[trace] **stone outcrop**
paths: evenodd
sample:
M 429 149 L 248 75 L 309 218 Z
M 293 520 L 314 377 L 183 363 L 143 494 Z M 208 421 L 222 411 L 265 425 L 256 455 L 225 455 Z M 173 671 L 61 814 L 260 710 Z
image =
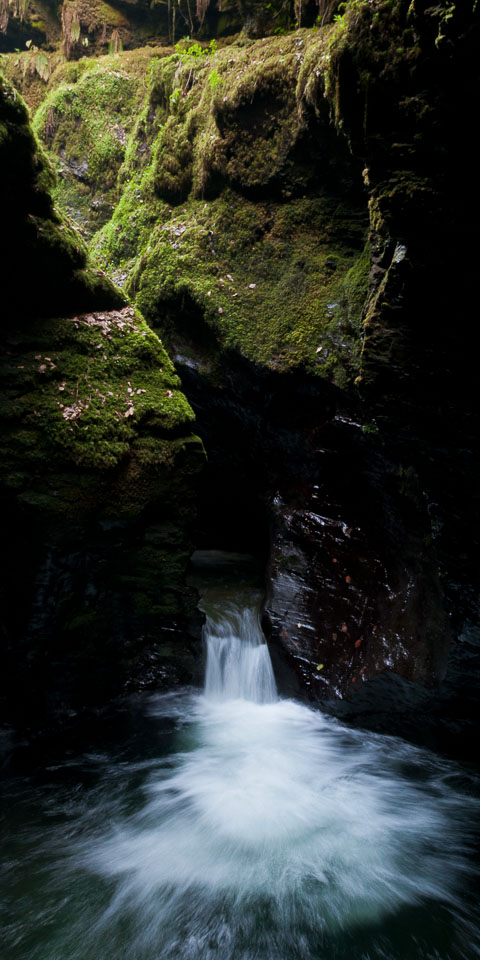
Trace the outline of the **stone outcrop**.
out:
M 363 679 L 385 670 L 393 685 L 371 686 L 369 710 L 374 712 L 377 693 L 383 715 L 386 695 L 400 709 L 411 710 L 421 694 L 395 684 L 395 675 L 424 684 L 441 679 L 445 670 L 451 605 L 464 611 L 478 567 L 478 515 L 474 505 L 478 474 L 474 418 L 475 361 L 464 354 L 472 332 L 470 323 L 473 236 L 478 210 L 477 176 L 469 167 L 472 156 L 469 112 L 479 95 L 478 69 L 473 52 L 478 34 L 478 13 L 453 3 L 447 10 L 402 2 L 391 4 L 351 4 L 332 32 L 326 87 L 338 130 L 342 130 L 354 155 L 362 159 L 369 198 L 371 263 L 370 290 L 364 312 L 361 372 L 357 382 L 374 429 L 366 459 L 351 429 L 343 460 L 325 489 L 322 467 L 318 471 L 318 486 L 293 491 L 292 500 L 280 498 L 276 511 L 267 615 L 282 656 L 295 665 L 305 684 L 328 698 L 332 682 L 339 696 L 350 696 Z M 369 693 L 359 699 L 359 710 L 364 713 Z
M 24 104 L 4 79 L 0 85 L 0 155 L 2 167 L 1 201 L 7 225 L 2 238 L 3 287 L 1 432 L 2 500 L 5 517 L 1 605 L 3 626 L 2 715 L 24 723 L 42 723 L 47 715 L 101 702 L 128 687 L 149 683 L 191 679 L 194 669 L 193 647 L 201 624 L 194 593 L 185 589 L 184 574 L 189 554 L 188 529 L 192 519 L 194 477 L 203 459 L 203 447 L 192 431 L 193 414 L 179 387 L 179 380 L 157 336 L 106 277 L 90 265 L 81 236 L 55 211 L 51 199 L 52 170 L 32 134 Z

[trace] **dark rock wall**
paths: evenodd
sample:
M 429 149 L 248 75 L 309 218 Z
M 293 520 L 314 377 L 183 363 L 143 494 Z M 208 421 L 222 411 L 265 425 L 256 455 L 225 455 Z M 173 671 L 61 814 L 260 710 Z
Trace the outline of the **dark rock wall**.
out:
M 363 161 L 370 210 L 371 286 L 365 314 L 361 372 L 358 382 L 363 399 L 363 415 L 371 416 L 376 434 L 364 450 L 351 426 L 342 467 L 341 443 L 336 440 L 337 462 L 326 490 L 320 466 L 317 486 L 297 490 L 293 502 L 281 498 L 277 505 L 266 615 L 282 657 L 294 662 L 301 687 L 316 688 L 323 699 L 333 686 L 340 697 L 351 696 L 361 681 L 386 669 L 411 681 L 438 682 L 445 672 L 450 617 L 467 614 L 478 587 L 479 554 L 476 359 L 468 346 L 474 340 L 473 315 L 476 244 L 473 236 L 478 215 L 478 179 L 473 171 L 470 110 L 478 101 L 478 14 L 473 5 L 452 4 L 448 12 L 422 4 L 388 4 L 351 4 L 332 44 L 327 88 L 338 129 L 343 131 L 355 156 Z M 355 699 L 349 715 L 377 708 L 384 713 L 388 682 Z M 418 692 L 398 685 L 392 676 L 391 701 L 399 711 L 413 711 Z
M 365 6 L 352 23 L 349 37 L 332 57 L 338 119 L 355 153 L 363 157 L 370 198 L 372 288 L 364 322 L 365 334 L 362 362 L 361 388 L 404 469 L 416 472 L 427 500 L 437 547 L 446 578 L 475 583 L 478 552 L 478 496 L 476 358 L 469 346 L 476 332 L 473 305 L 475 301 L 476 227 L 479 210 L 479 191 L 471 140 L 471 112 L 478 106 L 480 90 L 478 57 L 479 13 L 475 4 L 452 4 L 447 8 L 432 8 L 426 3 L 397 3 L 377 16 Z
M 2 718 L 32 727 L 46 723 L 46 718 L 102 702 L 125 689 L 148 684 L 191 680 L 196 670 L 193 650 L 202 625 L 194 592 L 185 588 L 184 574 L 190 551 L 188 533 L 194 514 L 194 479 L 203 461 L 203 446 L 192 431 L 193 412 L 179 389 L 179 380 L 158 338 L 106 277 L 90 265 L 84 244 L 78 233 L 54 209 L 49 192 L 54 176 L 32 133 L 24 104 L 8 82 L 0 80 L 0 157 L 3 171 L 0 201 L 5 220 L 1 252 L 4 304 L 0 339 L 2 388 L 0 399 L 3 533 L 1 590 L 2 628 L 2 678 L 0 694 Z

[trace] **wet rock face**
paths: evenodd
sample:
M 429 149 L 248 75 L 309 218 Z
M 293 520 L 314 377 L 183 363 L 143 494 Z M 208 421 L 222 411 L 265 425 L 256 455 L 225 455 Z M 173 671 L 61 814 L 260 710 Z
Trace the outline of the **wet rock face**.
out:
M 371 287 L 363 318 L 363 341 L 360 383 L 366 404 L 389 442 L 391 459 L 416 472 L 430 506 L 440 565 L 449 590 L 454 583 L 477 594 L 480 547 L 476 490 L 479 483 L 477 392 L 477 355 L 468 346 L 475 336 L 471 303 L 476 301 L 476 238 L 480 201 L 470 118 L 480 102 L 479 40 L 480 12 L 476 4 L 453 3 L 438 20 L 439 10 L 423 0 L 413 6 L 401 2 L 348 8 L 346 33 L 333 44 L 331 64 L 337 116 L 354 154 L 365 158 L 364 179 L 369 191 L 371 270 Z M 457 589 L 455 605 L 465 604 Z
M 412 478 L 406 479 L 375 442 L 363 436 L 358 426 L 342 417 L 325 426 L 317 462 L 317 482 L 298 483 L 276 495 L 272 505 L 272 538 L 264 621 L 272 648 L 288 688 L 285 666 L 295 671 L 298 689 L 314 699 L 350 698 L 361 685 L 383 671 L 391 671 L 407 680 L 429 686 L 439 681 L 444 673 L 449 642 L 449 632 L 439 583 L 437 557 L 428 535 L 430 520 Z
M 379 437 L 363 431 L 352 410 L 345 412 L 345 398 L 331 385 L 299 372 L 284 376 L 231 356 L 222 358 L 224 379 L 214 386 L 191 367 L 182 367 L 182 381 L 197 415 L 197 425 L 206 445 L 208 464 L 200 486 L 200 514 L 196 537 L 201 546 L 216 544 L 265 552 L 267 573 L 264 625 L 282 692 L 324 701 L 354 697 L 365 682 L 386 671 L 415 684 L 434 685 L 444 673 L 449 634 L 438 574 L 438 561 L 431 537 L 431 521 L 416 475 L 393 462 Z M 372 691 L 371 710 L 378 698 Z
M 375 551 L 364 528 L 357 526 L 346 509 L 347 520 L 338 519 L 338 511 L 322 497 L 321 488 L 317 485 L 296 492 L 302 500 L 285 505 L 278 497 L 274 503 L 272 550 L 264 622 L 280 666 L 285 663 L 294 670 L 298 680 L 298 690 L 313 699 L 349 698 L 355 694 L 359 685 L 386 670 L 413 681 L 429 686 L 439 680 L 444 672 L 448 647 L 448 632 L 443 614 L 432 597 L 425 603 L 425 583 L 420 581 L 420 571 L 406 565 L 391 563 L 387 570 L 383 555 Z M 438 601 L 439 589 L 432 569 L 429 577 Z
M 177 544 L 168 542 L 167 528 L 173 520 L 153 523 L 141 518 L 136 524 L 109 520 L 100 515 L 81 526 L 66 525 L 62 531 L 58 518 L 25 513 L 13 505 L 6 531 L 15 538 L 2 595 L 4 637 L 3 670 L 0 698 L 2 719 L 31 730 L 48 722 L 59 723 L 85 709 L 104 705 L 110 698 L 126 692 L 151 688 L 162 689 L 189 682 L 197 675 L 202 617 L 196 608 L 197 592 L 182 586 L 182 574 L 188 558 L 188 550 L 180 557 Z M 182 535 L 177 521 L 177 541 Z

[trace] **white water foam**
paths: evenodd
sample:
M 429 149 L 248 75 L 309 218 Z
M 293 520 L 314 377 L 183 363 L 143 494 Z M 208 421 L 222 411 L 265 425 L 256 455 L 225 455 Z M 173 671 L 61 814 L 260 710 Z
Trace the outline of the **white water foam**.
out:
M 130 946 L 122 953 L 112 947 L 104 956 L 143 960 L 278 960 L 330 958 L 338 954 L 322 950 L 323 939 L 379 922 L 386 916 L 421 905 L 444 903 L 455 912 L 460 887 L 467 874 L 465 855 L 465 823 L 477 810 L 476 802 L 457 791 L 449 764 L 398 739 L 350 730 L 299 703 L 277 699 L 269 656 L 254 612 L 237 610 L 209 625 L 206 636 L 208 650 L 205 695 L 184 700 L 187 747 L 152 775 L 141 810 L 108 828 L 98 841 L 75 847 L 75 862 L 116 885 L 110 905 L 92 927 L 91 936 L 99 943 L 118 943 L 122 928 Z M 418 947 L 415 959 L 430 956 Z M 157 700 L 159 714 L 166 708 L 161 698 Z M 471 944 L 471 957 L 479 955 Z

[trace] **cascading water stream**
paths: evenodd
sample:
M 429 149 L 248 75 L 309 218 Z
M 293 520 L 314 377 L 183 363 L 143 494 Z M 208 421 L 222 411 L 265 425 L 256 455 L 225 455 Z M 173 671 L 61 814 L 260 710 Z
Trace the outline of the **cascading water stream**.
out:
M 11 957 L 20 960 L 420 960 L 470 960 L 479 954 L 478 933 L 465 902 L 473 871 L 469 865 L 470 823 L 478 811 L 478 801 L 464 787 L 464 779 L 451 764 L 397 739 L 349 729 L 302 704 L 277 698 L 272 668 L 255 609 L 232 607 L 206 623 L 207 666 L 204 694 L 188 691 L 150 699 L 152 723 L 176 722 L 175 744 L 163 755 L 135 763 L 105 764 L 102 780 L 84 807 L 71 809 L 42 840 L 50 860 L 43 872 L 37 912 L 27 923 L 46 923 L 45 936 L 28 941 L 17 932 Z M 51 916 L 45 904 L 58 904 Z
M 263 641 L 257 613 L 254 609 L 233 607 L 215 621 L 208 620 L 204 632 L 207 655 L 205 686 L 205 699 L 210 700 L 223 700 L 241 699 L 258 703 L 271 703 L 277 699 L 276 685 L 267 645 Z

